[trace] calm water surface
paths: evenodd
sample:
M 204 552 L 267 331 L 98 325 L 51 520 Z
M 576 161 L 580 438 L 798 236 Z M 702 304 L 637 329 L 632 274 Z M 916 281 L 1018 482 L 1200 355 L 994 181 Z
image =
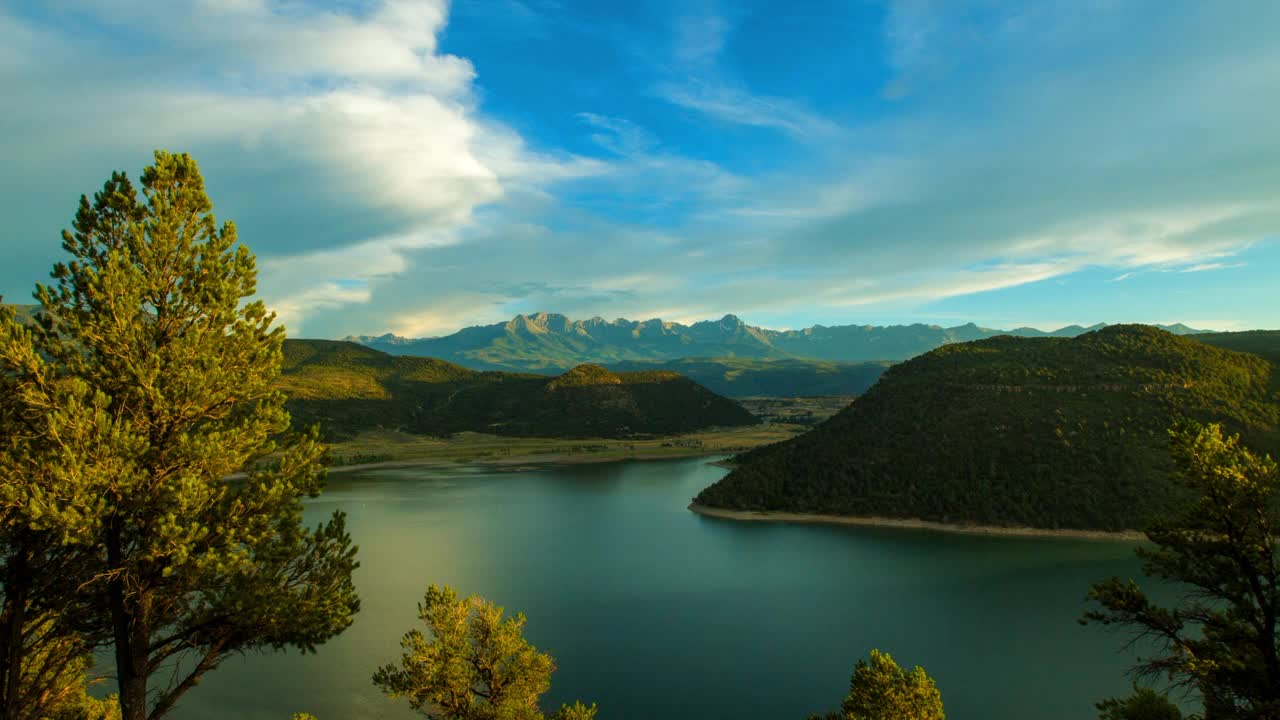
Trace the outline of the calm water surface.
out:
M 711 718 L 800 720 L 809 712 L 834 709 L 845 692 L 852 664 L 875 646 L 891 652 L 902 664 L 922 664 L 938 682 L 950 718 L 957 720 L 1093 719 L 1092 701 L 1127 691 L 1120 638 L 1076 623 L 1088 584 L 1109 575 L 1136 576 L 1131 543 L 970 537 L 908 530 L 740 523 L 704 518 L 685 510 L 690 497 L 725 473 L 702 459 L 554 467 L 516 474 L 476 469 L 390 469 L 333 477 L 326 494 L 308 505 L 309 520 L 316 522 L 336 508 L 346 510 L 362 563 L 356 578 L 364 606 L 352 627 L 312 655 L 253 655 L 229 661 L 188 695 L 176 716 L 182 720 L 235 718 L 285 720 L 295 711 L 310 711 L 322 720 L 417 717 L 401 702 L 383 698 L 369 683 L 374 668 L 399 656 L 398 637 L 416 623 L 416 606 L 428 583 L 449 584 L 463 593 L 477 593 L 527 615 L 526 637 L 558 660 L 547 707 L 577 698 L 600 703 L 602 720 L 707 720 Z

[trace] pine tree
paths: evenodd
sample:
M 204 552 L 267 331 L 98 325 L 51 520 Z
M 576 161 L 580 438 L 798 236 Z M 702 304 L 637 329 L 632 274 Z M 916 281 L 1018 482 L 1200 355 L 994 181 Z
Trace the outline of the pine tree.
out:
M 30 515 L 25 495 L 30 488 L 57 481 L 49 475 L 57 469 L 49 452 L 56 447 L 49 440 L 47 414 L 24 405 L 24 379 L 18 368 L 37 359 L 30 330 L 15 321 L 12 309 L 0 305 L 0 717 L 4 720 L 35 720 L 76 716 L 95 719 L 103 714 L 101 704 L 86 696 L 86 674 L 93 643 L 76 629 L 72 620 L 82 612 L 74 581 L 87 567 L 80 553 L 61 544 L 38 517 Z M 69 456 L 61 468 L 76 464 L 79 456 Z M 71 443 L 68 431 L 59 440 Z
M 87 607 L 78 630 L 112 645 L 123 720 L 153 720 L 168 714 L 180 697 L 226 657 L 249 650 L 295 648 L 307 651 L 346 628 L 359 605 L 350 576 L 357 561 L 340 512 L 312 531 L 302 526 L 302 498 L 319 492 L 323 483 L 322 447 L 313 433 L 291 437 L 283 396 L 270 387 L 280 368 L 283 331 L 260 301 L 252 301 L 257 275 L 253 255 L 237 241 L 234 224 L 217 225 L 197 164 L 187 155 L 156 151 L 154 165 L 143 170 L 140 195 L 124 173 L 114 173 L 91 202 L 83 196 L 71 230 L 63 233 L 63 246 L 73 259 L 55 266 L 52 286 L 37 286 L 36 298 L 42 306 L 32 354 L 17 366 L 24 407 L 46 424 L 45 472 L 8 489 L 42 528 L 85 555 L 92 567 L 78 587 Z
M 820 720 L 944 720 L 944 712 L 940 694 L 932 678 L 919 665 L 909 672 L 901 668 L 889 654 L 873 649 L 870 654 L 870 662 L 859 660 L 851 677 L 849 693 L 842 702 L 840 711 L 826 714 Z M 809 720 L 819 720 L 819 716 L 811 715 Z
M 405 634 L 400 643 L 404 651 L 399 665 L 389 664 L 377 669 L 372 682 L 390 696 L 407 698 L 412 708 L 435 720 L 544 720 L 537 701 L 550 688 L 550 677 L 556 666 L 551 656 L 538 650 L 523 638 L 524 614 L 504 619 L 504 609 L 477 596 L 460 598 L 452 588 L 430 585 L 418 613 L 431 635 L 430 639 L 416 628 Z M 552 716 L 552 720 L 594 720 L 598 708 L 580 703 L 563 706 Z
M 1182 591 L 1174 607 L 1163 607 L 1154 603 L 1137 583 L 1116 578 L 1092 586 L 1089 597 L 1101 607 L 1086 613 L 1083 621 L 1117 626 L 1132 631 L 1135 638 L 1153 644 L 1155 654 L 1139 659 L 1138 675 L 1165 676 L 1176 686 L 1200 692 L 1207 720 L 1257 720 L 1280 717 L 1280 556 L 1276 555 L 1280 522 L 1280 473 L 1275 462 L 1246 448 L 1238 436 L 1224 437 L 1220 426 L 1187 424 L 1171 432 L 1171 446 L 1178 471 L 1177 481 L 1192 499 L 1176 514 L 1157 523 L 1146 532 L 1154 547 L 1139 547 L 1144 573 Z

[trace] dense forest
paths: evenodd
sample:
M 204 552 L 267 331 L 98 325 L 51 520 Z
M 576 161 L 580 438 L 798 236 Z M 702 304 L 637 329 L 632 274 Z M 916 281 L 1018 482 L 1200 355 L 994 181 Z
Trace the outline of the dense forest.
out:
M 287 406 L 299 427 L 319 423 L 328 439 L 348 437 L 366 429 L 387 428 L 422 434 L 443 434 L 471 431 L 518 436 L 569 437 L 615 437 L 639 434 L 676 434 L 713 426 L 741 426 L 759 422 L 738 404 L 670 371 L 614 373 L 595 365 L 581 365 L 559 376 L 475 371 L 438 359 L 391 355 L 347 341 L 289 340 L 284 343 L 284 369 L 276 385 L 290 397 Z
M 696 497 L 699 504 L 724 508 L 920 518 L 937 521 L 1044 527 L 1118 529 L 1142 527 L 1147 518 L 1177 500 L 1169 487 L 1168 429 L 1180 418 L 1219 422 L 1259 449 L 1275 453 L 1280 444 L 1280 390 L 1272 364 L 1257 356 L 1224 350 L 1148 326 L 1113 326 L 1072 339 L 1000 337 L 946 346 L 889 369 L 878 384 L 847 409 L 803 436 L 738 456 L 738 469 Z
M 1256 354 L 1268 360 L 1275 365 L 1280 366 L 1280 330 L 1252 330 L 1248 331 L 1198 334 L 1194 336 L 1196 340 L 1225 349 Z

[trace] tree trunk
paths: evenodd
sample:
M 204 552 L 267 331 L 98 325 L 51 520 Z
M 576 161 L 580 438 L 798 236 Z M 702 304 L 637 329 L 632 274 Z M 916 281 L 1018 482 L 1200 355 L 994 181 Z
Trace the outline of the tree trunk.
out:
M 24 653 L 23 632 L 26 621 L 27 587 L 29 580 L 28 559 L 24 550 L 17 550 L 9 560 L 4 580 L 4 607 L 0 614 L 0 681 L 3 685 L 0 689 L 0 717 L 4 720 L 17 720 L 23 707 L 20 696 Z
M 125 580 L 119 572 L 122 568 L 122 541 L 118 521 L 114 521 L 107 534 L 107 551 L 109 568 L 117 573 L 109 579 L 108 592 L 112 623 L 121 720 L 147 720 L 147 674 L 145 664 L 145 648 L 135 647 L 135 639 L 138 634 L 138 618 L 129 612 L 127 605 Z M 137 607 L 137 597 L 133 601 Z M 139 663 L 140 653 L 143 660 Z

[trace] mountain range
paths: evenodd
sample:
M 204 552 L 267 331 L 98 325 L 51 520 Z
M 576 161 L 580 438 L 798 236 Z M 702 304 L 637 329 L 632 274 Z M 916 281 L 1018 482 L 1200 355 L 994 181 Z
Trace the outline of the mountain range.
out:
M 588 362 L 611 366 L 627 363 L 659 363 L 684 358 L 736 358 L 762 360 L 807 359 L 842 362 L 897 361 L 908 359 L 944 345 L 1006 335 L 1025 337 L 1074 337 L 1107 326 L 1102 324 L 1087 327 L 1073 325 L 1049 331 L 1026 327 L 1009 330 L 986 328 L 972 323 L 951 327 L 921 324 L 881 326 L 868 325 L 814 326 L 798 330 L 776 330 L 749 325 L 734 315 L 687 325 L 658 319 L 641 321 L 604 319 L 574 320 L 558 313 L 519 314 L 508 322 L 469 327 L 444 337 L 411 339 L 389 334 L 378 336 L 351 336 L 346 339 L 392 354 L 436 357 L 480 370 L 511 370 L 554 373 Z M 1180 324 L 1159 327 L 1180 336 L 1204 332 Z

